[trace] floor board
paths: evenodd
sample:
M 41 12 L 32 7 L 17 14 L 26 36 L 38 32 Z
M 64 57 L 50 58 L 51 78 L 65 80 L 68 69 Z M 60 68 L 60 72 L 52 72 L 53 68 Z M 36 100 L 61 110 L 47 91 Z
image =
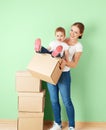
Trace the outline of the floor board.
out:
M 76 123 L 76 129 L 74 130 L 106 130 L 106 123 L 100 123 L 102 124 L 96 123 L 86 123 L 80 124 L 82 123 Z M 17 130 L 17 123 L 15 122 L 11 122 L 13 123 L 0 123 L 0 130 Z M 45 122 L 44 125 L 44 130 L 48 130 L 52 127 L 52 123 L 48 122 Z M 68 130 L 68 126 L 67 123 L 63 123 L 63 129 L 61 130 Z

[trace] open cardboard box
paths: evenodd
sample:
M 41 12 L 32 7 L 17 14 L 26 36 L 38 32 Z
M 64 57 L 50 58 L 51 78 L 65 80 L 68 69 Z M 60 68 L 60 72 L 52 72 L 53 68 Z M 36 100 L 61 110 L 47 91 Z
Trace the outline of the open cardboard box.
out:
M 54 58 L 49 54 L 44 54 L 36 53 L 31 60 L 27 68 L 32 74 L 34 76 L 37 78 L 39 78 L 41 80 L 48 82 L 52 84 L 56 84 L 58 81 L 62 72 L 61 67 L 60 69 L 61 58 Z

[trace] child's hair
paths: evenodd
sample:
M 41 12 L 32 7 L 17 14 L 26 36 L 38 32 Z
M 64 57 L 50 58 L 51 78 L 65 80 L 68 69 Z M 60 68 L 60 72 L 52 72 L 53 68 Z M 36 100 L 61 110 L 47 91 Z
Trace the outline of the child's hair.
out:
M 63 33 L 65 37 L 66 34 L 65 29 L 62 27 L 58 27 L 57 29 L 56 27 L 55 33 L 56 35 L 56 32 L 60 32 L 59 31 Z
M 84 30 L 84 28 L 85 28 L 83 23 L 79 22 L 74 23 L 72 26 L 77 26 L 79 29 L 81 34 L 82 33 L 83 35 Z M 79 39 L 83 38 L 82 37 L 82 34 L 80 37 L 79 35 Z

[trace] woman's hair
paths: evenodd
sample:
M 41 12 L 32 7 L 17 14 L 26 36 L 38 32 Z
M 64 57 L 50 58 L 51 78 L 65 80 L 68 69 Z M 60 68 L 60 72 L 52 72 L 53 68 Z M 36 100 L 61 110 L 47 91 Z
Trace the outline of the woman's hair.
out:
M 74 23 L 72 26 L 77 26 L 79 29 L 81 34 L 82 33 L 83 35 L 84 30 L 84 28 L 85 28 L 83 23 L 79 22 Z M 79 39 L 83 38 L 82 37 L 82 34 L 80 37 L 79 35 Z
M 66 34 L 65 29 L 62 27 L 58 27 L 57 29 L 56 27 L 55 33 L 56 35 L 56 32 L 60 32 L 59 31 L 63 33 L 64 33 L 64 37 Z

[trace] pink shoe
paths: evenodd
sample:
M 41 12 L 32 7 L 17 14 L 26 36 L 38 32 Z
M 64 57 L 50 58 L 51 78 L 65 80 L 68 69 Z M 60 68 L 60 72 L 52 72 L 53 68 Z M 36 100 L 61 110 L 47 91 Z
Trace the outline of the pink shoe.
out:
M 39 52 L 41 48 L 41 39 L 39 38 L 35 40 L 35 48 L 34 48 L 36 52 Z
M 62 51 L 63 47 L 60 45 L 61 46 L 57 46 L 55 50 L 53 51 L 51 55 L 54 57 L 57 57 Z

